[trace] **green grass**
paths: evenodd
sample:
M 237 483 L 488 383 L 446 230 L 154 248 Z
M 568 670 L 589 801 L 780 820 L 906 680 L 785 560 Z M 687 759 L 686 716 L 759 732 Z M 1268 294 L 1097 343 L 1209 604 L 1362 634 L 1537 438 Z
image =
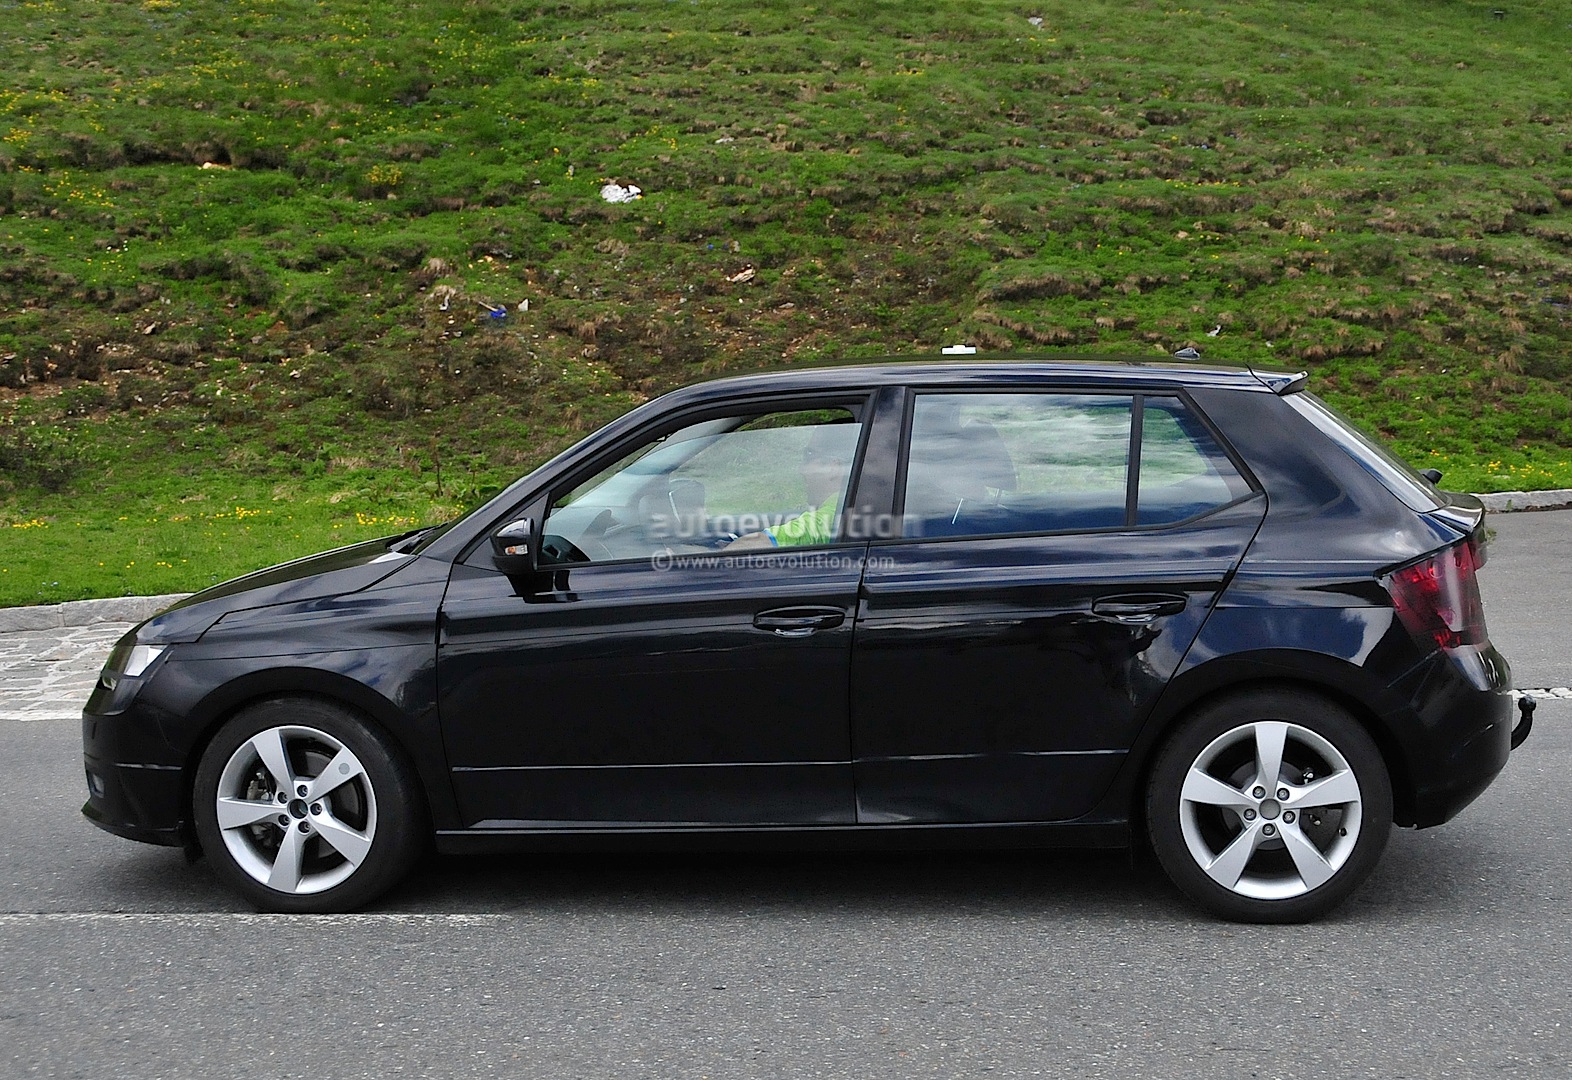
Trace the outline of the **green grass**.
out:
M 112 517 L 93 511 L 11 523 L 9 541 L 24 541 L 0 572 L 0 589 L 22 601 L 45 603 L 96 596 L 156 594 L 193 590 L 265 565 L 299 557 L 306 545 L 332 546 L 410 529 L 418 519 L 395 513 L 345 515 L 321 499 L 287 507 L 211 503 L 210 499 L 202 504 L 155 504 L 138 513 Z
M 970 342 L 986 349 L 1162 354 L 1192 343 L 1210 360 L 1312 369 L 1315 389 L 1453 485 L 1481 490 L 1572 485 L 1572 88 L 1564 4 L 1515 3 L 1499 21 L 1478 3 L 1090 2 L 1038 10 L 1003 0 L 740 5 L 714 0 L 315 4 L 299 0 L 0 1 L 11 27 L 0 54 L 0 604 L 185 587 L 363 533 L 354 514 L 430 520 L 465 504 L 661 388 L 705 375 Z M 643 187 L 643 200 L 610 206 L 597 193 L 610 179 Z M 240 523 L 211 515 L 233 505 L 275 511 Z

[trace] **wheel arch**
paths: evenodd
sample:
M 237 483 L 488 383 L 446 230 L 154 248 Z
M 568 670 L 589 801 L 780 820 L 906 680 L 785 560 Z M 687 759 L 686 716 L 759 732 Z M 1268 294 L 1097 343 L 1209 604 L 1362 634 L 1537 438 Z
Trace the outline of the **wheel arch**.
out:
M 1144 799 L 1159 752 L 1187 717 L 1223 698 L 1258 690 L 1295 690 L 1316 695 L 1350 715 L 1370 736 L 1380 752 L 1392 785 L 1394 825 L 1411 825 L 1414 821 L 1414 785 L 1409 758 L 1387 718 L 1408 708 L 1407 703 L 1356 665 L 1329 655 L 1290 650 L 1264 650 L 1257 653 L 1217 658 L 1181 674 L 1169 684 L 1132 749 L 1126 775 L 1128 784 L 1120 794 L 1133 831 L 1145 838 Z
M 194 788 L 199 762 L 221 728 L 243 710 L 264 702 L 291 698 L 316 700 L 351 712 L 382 735 L 419 781 L 426 819 L 432 822 L 439 808 L 433 805 L 433 790 L 419 755 L 412 750 L 407 735 L 412 722 L 394 703 L 358 681 L 333 672 L 307 667 L 279 667 L 240 676 L 209 693 L 192 712 L 201 723 L 187 750 L 182 769 L 183 783 L 180 803 L 184 809 L 184 832 L 188 846 L 198 846 L 195 825 Z

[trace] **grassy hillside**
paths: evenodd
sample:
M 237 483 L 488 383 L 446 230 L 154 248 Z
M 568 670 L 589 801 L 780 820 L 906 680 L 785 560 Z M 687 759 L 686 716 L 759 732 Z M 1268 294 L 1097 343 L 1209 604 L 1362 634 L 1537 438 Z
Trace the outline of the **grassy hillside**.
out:
M 1161 354 L 1192 343 L 1210 360 L 1313 369 L 1318 390 L 1459 488 L 1572 487 L 1572 68 L 1572 14 L 1552 0 L 1513 3 L 1499 20 L 1483 3 L 1096 2 L 1033 6 L 1012 0 L 740 4 L 719 0 L 371 3 L 360 0 L 11 0 L 0 51 L 0 604 L 191 588 L 271 560 L 449 515 L 580 434 L 675 381 L 833 357 L 908 353 L 963 340 L 990 349 Z M 614 205 L 600 195 L 607 182 L 638 185 L 642 199 Z

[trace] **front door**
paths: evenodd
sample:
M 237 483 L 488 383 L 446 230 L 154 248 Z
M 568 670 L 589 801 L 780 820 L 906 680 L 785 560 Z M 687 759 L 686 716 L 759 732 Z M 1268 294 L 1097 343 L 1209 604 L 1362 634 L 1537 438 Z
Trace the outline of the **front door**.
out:
M 616 451 L 599 468 L 548 493 L 538 530 L 542 573 L 511 577 L 497 571 L 482 550 L 456 566 L 443 607 L 438 676 L 441 721 L 461 812 L 472 828 L 531 828 L 845 824 L 854 820 L 847 700 L 854 612 L 866 542 L 843 539 L 840 523 L 862 431 L 862 403 L 797 402 L 790 407 L 703 418 Z

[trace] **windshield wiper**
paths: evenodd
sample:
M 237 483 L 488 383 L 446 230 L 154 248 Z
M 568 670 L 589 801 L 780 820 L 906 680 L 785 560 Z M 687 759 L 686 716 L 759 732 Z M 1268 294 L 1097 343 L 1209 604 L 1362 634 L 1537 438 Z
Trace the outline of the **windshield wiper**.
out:
M 421 529 L 409 534 L 389 544 L 388 551 L 402 554 L 409 552 L 431 533 L 442 526 L 438 525 Z

